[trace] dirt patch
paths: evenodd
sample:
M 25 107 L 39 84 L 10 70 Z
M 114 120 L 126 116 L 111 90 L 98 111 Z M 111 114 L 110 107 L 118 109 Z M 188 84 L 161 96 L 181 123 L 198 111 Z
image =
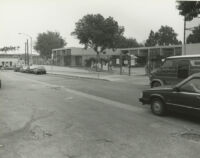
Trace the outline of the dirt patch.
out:
M 186 139 L 196 141 L 200 141 L 200 133 L 184 132 L 186 133 L 181 133 L 181 135 L 180 136 Z
M 47 137 L 51 137 L 53 135 L 49 132 L 44 130 L 39 126 L 37 126 L 33 127 L 30 131 L 30 135 L 32 139 L 37 140 L 43 139 Z

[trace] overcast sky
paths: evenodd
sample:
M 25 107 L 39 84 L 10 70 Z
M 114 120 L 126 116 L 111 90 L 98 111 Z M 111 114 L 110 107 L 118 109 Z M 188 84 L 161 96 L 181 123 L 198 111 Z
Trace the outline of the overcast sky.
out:
M 35 42 L 38 33 L 49 31 L 58 31 L 68 44 L 67 46 L 81 46 L 76 38 L 70 35 L 73 30 L 74 30 L 76 22 L 86 14 L 95 14 L 100 13 L 105 17 L 112 16 L 120 25 L 125 27 L 125 36 L 135 38 L 139 42 L 144 42 L 148 37 L 150 30 L 156 31 L 163 25 L 167 25 L 173 27 L 176 33 L 178 33 L 178 39 L 183 40 L 183 17 L 179 15 L 178 11 L 176 8 L 177 3 L 173 0 L 0 0 L 0 47 L 14 45 L 19 46 L 24 48 L 24 44 L 26 37 L 18 34 L 19 33 L 26 33 L 33 37 L 33 42 Z

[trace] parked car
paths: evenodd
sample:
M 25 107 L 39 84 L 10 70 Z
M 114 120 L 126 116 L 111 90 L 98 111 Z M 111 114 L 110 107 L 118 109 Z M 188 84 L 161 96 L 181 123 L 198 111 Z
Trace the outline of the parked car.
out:
M 20 72 L 27 73 L 31 72 L 30 71 L 30 67 L 28 66 L 24 66 L 20 68 Z
M 16 72 L 19 72 L 22 67 L 21 65 L 16 65 L 14 68 L 15 73 Z
M 150 80 L 150 86 L 152 87 L 156 87 L 166 85 L 174 85 L 191 75 L 195 73 L 196 73 L 200 72 L 200 55 L 187 55 L 183 56 L 174 56 L 166 58 L 166 59 L 161 67 L 152 71 L 149 76 Z
M 34 69 L 38 68 L 36 67 L 38 66 L 32 66 L 34 65 L 30 66 L 30 73 L 34 73 Z
M 30 67 L 30 69 L 31 73 L 38 74 L 46 74 L 46 70 L 44 66 L 34 66 Z
M 169 110 L 174 110 L 184 112 L 191 112 L 196 113 L 200 112 L 200 73 L 196 73 L 187 78 L 174 86 L 167 86 L 169 87 L 164 86 L 153 88 L 146 90 L 144 90 L 140 99 L 138 100 L 144 104 L 150 104 L 152 112 L 156 115 L 164 115 Z

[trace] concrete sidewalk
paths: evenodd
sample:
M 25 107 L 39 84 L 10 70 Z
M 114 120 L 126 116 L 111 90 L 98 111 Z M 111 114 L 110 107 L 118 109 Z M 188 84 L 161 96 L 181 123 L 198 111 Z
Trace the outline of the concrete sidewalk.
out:
M 144 68 L 132 68 L 131 71 L 131 76 L 128 76 L 127 68 L 126 70 L 124 67 L 123 71 L 123 75 L 120 75 L 119 68 L 113 68 L 113 71 L 111 72 L 107 72 L 105 71 L 101 72 L 97 72 L 89 70 L 82 68 L 76 68 L 66 67 L 54 66 L 44 65 L 46 69 L 48 74 L 53 75 L 63 75 L 71 77 L 75 77 L 93 79 L 104 80 L 108 81 L 121 82 L 134 84 L 145 85 L 149 85 L 149 80 L 147 76 L 146 77 Z

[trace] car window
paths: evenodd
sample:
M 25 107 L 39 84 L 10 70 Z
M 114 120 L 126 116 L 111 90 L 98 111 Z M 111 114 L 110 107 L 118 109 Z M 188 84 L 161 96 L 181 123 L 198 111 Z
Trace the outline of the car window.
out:
M 166 68 L 175 66 L 175 61 L 171 60 L 167 60 L 163 63 L 162 67 L 165 68 L 166 66 Z
M 180 87 L 180 90 L 186 92 L 200 93 L 200 78 L 194 78 L 190 80 Z
M 200 59 L 194 59 L 196 60 L 191 60 L 190 62 L 191 66 L 196 66 L 194 67 L 199 66 L 200 66 Z

